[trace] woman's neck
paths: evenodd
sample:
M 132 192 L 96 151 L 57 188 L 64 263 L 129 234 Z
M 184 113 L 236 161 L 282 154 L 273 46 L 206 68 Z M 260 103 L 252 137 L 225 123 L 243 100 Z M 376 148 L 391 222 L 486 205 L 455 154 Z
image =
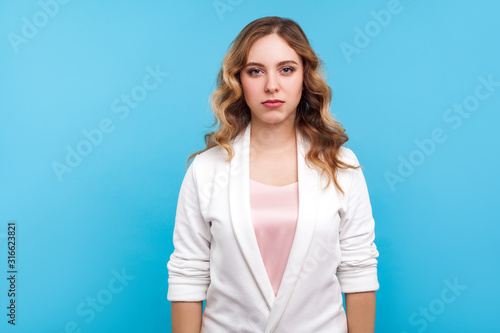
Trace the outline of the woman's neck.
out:
M 294 124 L 291 125 L 282 123 L 276 124 L 263 123 L 252 121 L 251 128 L 250 138 L 252 149 L 255 149 L 261 152 L 276 153 L 292 150 L 296 147 L 296 130 Z

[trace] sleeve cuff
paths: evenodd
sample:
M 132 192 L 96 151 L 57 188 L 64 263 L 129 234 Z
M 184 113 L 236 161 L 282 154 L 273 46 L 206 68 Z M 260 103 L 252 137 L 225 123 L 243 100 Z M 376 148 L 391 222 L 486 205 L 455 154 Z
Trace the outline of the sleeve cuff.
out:
M 349 293 L 362 292 L 375 291 L 379 289 L 379 284 L 377 274 L 377 268 L 372 268 L 363 270 L 344 272 L 337 272 L 337 277 L 339 281 L 340 287 L 342 293 Z
M 198 284 L 178 283 L 169 283 L 167 297 L 168 301 L 201 301 L 206 300 L 207 296 L 207 291 L 209 283 Z

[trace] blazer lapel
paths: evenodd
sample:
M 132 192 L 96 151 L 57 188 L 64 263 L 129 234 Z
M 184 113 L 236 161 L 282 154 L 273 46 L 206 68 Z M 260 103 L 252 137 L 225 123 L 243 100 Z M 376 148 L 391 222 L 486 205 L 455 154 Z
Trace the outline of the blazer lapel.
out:
M 249 163 L 250 141 L 250 123 L 243 132 L 234 141 L 232 145 L 234 154 L 230 164 L 229 187 L 229 199 L 231 220 L 237 242 L 248 266 L 252 274 L 270 311 L 274 301 L 274 292 L 267 276 L 267 272 L 262 259 L 251 219 L 249 184 Z
M 315 229 L 317 222 L 318 198 L 320 189 L 320 180 L 318 172 L 308 167 L 305 162 L 305 156 L 308 150 L 308 144 L 297 131 L 297 161 L 299 204 L 297 225 L 293 242 L 284 275 L 265 330 L 265 333 L 273 332 L 288 302 L 306 259 L 306 255 L 312 242 Z
M 316 224 L 318 193 L 320 188 L 318 175 L 315 170 L 309 168 L 305 162 L 305 156 L 309 147 L 297 131 L 297 166 L 298 178 L 299 206 L 297 226 L 292 246 L 285 271 L 277 297 L 276 298 L 261 256 L 251 219 L 249 184 L 249 160 L 251 123 L 246 128 L 233 142 L 234 155 L 231 161 L 229 180 L 229 200 L 231 220 L 237 242 L 249 268 L 271 313 L 266 328 L 265 333 L 272 332 L 283 312 L 299 276 L 312 240 Z

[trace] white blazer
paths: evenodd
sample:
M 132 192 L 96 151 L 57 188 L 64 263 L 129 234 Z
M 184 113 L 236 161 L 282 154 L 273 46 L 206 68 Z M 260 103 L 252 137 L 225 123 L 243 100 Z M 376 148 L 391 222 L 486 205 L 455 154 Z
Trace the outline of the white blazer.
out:
M 266 333 L 347 332 L 347 323 L 341 293 L 347 293 L 379 290 L 377 267 L 378 252 L 374 240 L 374 222 L 367 187 L 361 169 L 339 169 L 338 181 L 344 192 L 344 197 L 332 182 L 327 189 L 322 190 L 326 176 L 320 176 L 320 172 L 307 166 L 304 159 L 309 147 L 297 131 L 297 146 L 299 207 L 296 233 L 280 288 L 276 297 L 262 259 L 251 220 L 249 174 L 250 125 L 233 140 L 234 158 L 229 162 L 227 153 L 221 147 L 214 147 L 196 156 L 189 167 L 182 182 L 178 200 L 173 237 L 174 249 L 167 264 L 169 274 L 168 301 L 206 301 L 202 321 L 201 333 L 220 333 L 229 332 Z M 358 160 L 350 149 L 341 147 L 341 159 L 358 166 Z

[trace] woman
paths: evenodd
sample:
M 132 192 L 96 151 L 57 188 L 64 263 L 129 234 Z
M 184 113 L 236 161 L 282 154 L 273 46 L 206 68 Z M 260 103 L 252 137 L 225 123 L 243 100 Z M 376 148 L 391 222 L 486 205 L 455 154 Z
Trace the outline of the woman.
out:
M 375 291 L 379 289 L 377 274 L 377 249 L 374 243 L 374 223 L 366 184 L 354 152 L 342 146 L 348 139 L 341 125 L 330 116 L 331 91 L 324 78 L 319 60 L 310 46 L 307 38 L 297 23 L 291 20 L 277 17 L 265 17 L 252 22 L 243 29 L 232 43 L 218 76 L 218 87 L 212 97 L 212 106 L 219 129 L 205 135 L 207 148 L 188 157 L 194 159 L 187 171 L 180 190 L 174 230 L 174 250 L 167 265 L 169 272 L 168 300 L 172 301 L 172 332 L 267 332 L 373 332 L 375 319 Z M 345 292 L 345 311 L 341 294 Z M 202 315 L 203 299 L 206 303 Z

